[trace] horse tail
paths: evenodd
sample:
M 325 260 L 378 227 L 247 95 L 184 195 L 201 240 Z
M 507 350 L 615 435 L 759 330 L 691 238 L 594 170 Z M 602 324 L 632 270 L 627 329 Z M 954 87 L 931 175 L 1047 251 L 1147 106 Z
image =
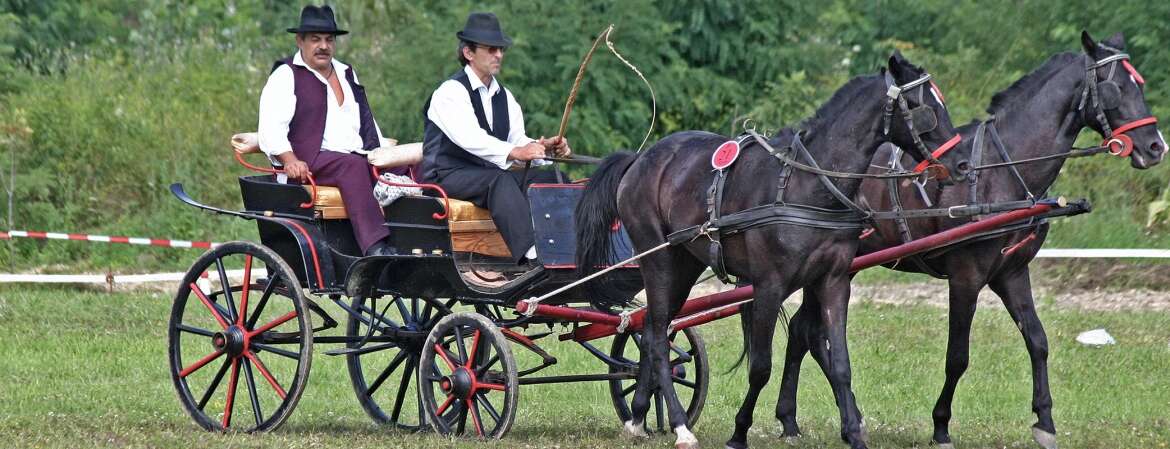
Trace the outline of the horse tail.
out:
M 743 337 L 742 339 L 743 343 L 741 352 L 733 365 L 728 369 L 727 373 L 734 371 L 742 364 L 750 350 L 750 345 L 752 329 L 752 310 L 754 301 L 745 303 L 740 306 L 740 325 Z
M 751 349 L 750 345 L 752 330 L 752 318 L 754 301 L 745 303 L 740 306 L 740 319 L 741 329 L 743 336 L 743 344 L 741 352 L 737 360 L 727 371 L 729 373 L 737 369 L 743 362 Z M 784 337 L 790 339 L 789 325 L 790 323 L 790 317 L 785 307 L 781 304 L 779 312 L 779 318 Z
M 623 176 L 636 159 L 637 154 L 628 152 L 617 152 L 604 159 L 589 181 L 575 211 L 576 253 L 576 273 L 579 279 L 590 275 L 616 262 L 612 238 L 614 225 L 618 219 L 617 194 Z M 584 289 L 592 305 L 601 310 L 609 311 L 616 307 L 627 306 L 631 300 L 633 295 L 621 289 L 617 289 L 603 278 L 585 283 Z

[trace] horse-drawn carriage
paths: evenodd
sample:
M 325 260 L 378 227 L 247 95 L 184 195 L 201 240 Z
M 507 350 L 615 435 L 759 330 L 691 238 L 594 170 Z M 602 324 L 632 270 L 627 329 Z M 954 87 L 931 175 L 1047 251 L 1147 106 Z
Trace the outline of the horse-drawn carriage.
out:
M 843 319 L 850 273 L 936 249 L 978 241 L 995 250 L 993 257 L 1018 257 L 1025 268 L 1043 238 L 1044 219 L 1088 212 L 1088 203 L 1042 198 L 1060 166 L 1047 166 L 1050 177 L 1033 183 L 1021 177 L 1015 166 L 1107 152 L 1130 157 L 1136 169 L 1156 165 L 1167 147 L 1145 105 L 1139 78 L 1115 44 L 1101 47 L 1084 34 L 1086 54 L 1056 56 L 1041 69 L 1060 72 L 1065 85 L 1042 86 L 1068 95 L 1073 106 L 1053 128 L 1068 140 L 1033 146 L 1051 153 L 1013 160 L 992 125 L 979 124 L 965 153 L 938 160 L 961 140 L 959 130 L 951 127 L 942 98 L 928 73 L 894 55 L 886 72 L 852 80 L 810 122 L 807 149 L 800 132 L 768 140 L 750 130 L 734 143 L 710 133 L 681 132 L 661 140 L 644 159 L 631 155 L 610 158 L 594 176 L 593 199 L 608 194 L 607 203 L 586 227 L 572 215 L 585 187 L 580 184 L 543 184 L 527 190 L 542 265 L 491 279 L 479 271 L 510 268 L 489 250 L 494 231 L 486 212 L 449 198 L 435 186 L 426 186 L 435 196 L 406 196 L 383 210 L 394 244 L 408 255 L 360 257 L 343 210 L 319 200 L 332 195 L 316 187 L 279 184 L 271 175 L 240 178 L 245 210 L 231 211 L 199 204 L 177 184 L 170 188 L 182 201 L 207 211 L 258 221 L 261 243 L 231 242 L 207 252 L 190 268 L 176 296 L 169 330 L 171 371 L 183 406 L 204 429 L 230 429 L 234 410 L 251 410 L 254 423 L 238 427 L 250 431 L 271 430 L 286 420 L 306 386 L 313 343 L 341 345 L 325 353 L 346 357 L 350 378 L 361 405 L 375 421 L 415 430 L 431 427 L 441 433 L 501 437 L 515 418 L 520 384 L 607 380 L 617 414 L 627 431 L 638 434 L 649 409 L 654 409 L 658 430 L 675 430 L 680 448 L 697 444 L 689 431 L 704 408 L 709 370 L 706 349 L 695 326 L 736 314 L 758 295 L 751 320 L 767 325 L 744 333 L 755 348 L 770 348 L 779 303 L 797 288 L 811 289 L 801 309 L 819 307 L 826 322 L 797 330 L 823 347 L 791 346 L 786 372 L 810 350 L 825 367 L 842 413 L 842 437 L 854 447 L 866 447 L 850 385 Z M 852 203 L 861 179 L 902 184 L 923 176 L 969 182 L 970 201 L 931 204 L 919 183 L 925 208 L 876 211 Z M 612 314 L 591 306 L 576 264 L 617 280 L 657 282 L 647 306 Z M 552 336 L 577 343 L 606 366 L 605 374 L 539 375 L 558 361 L 536 342 Z M 900 231 L 903 243 L 854 257 L 873 220 L 891 220 L 903 228 L 908 217 L 941 224 L 915 240 Z M 749 391 L 729 447 L 745 447 L 750 415 L 771 366 L 770 349 L 749 355 Z M 685 296 L 704 268 L 750 280 L 753 285 L 697 298 Z M 908 149 L 919 169 L 906 171 L 892 155 L 889 173 L 864 174 L 882 140 Z M 1012 178 L 994 188 L 1022 188 L 1024 200 L 992 198 L 973 173 L 994 168 Z M 795 384 L 785 383 L 777 413 L 788 434 L 795 435 Z M 1100 147 L 1071 149 L 1076 130 L 1091 126 L 1106 138 Z M 680 205 L 670 217 L 641 213 L 661 205 L 619 204 L 618 197 Z M 1055 444 L 1047 408 L 1038 411 L 1037 440 L 1047 448 Z M 575 254 L 577 238 L 610 246 L 598 260 Z M 1132 86 L 1122 95 L 1110 80 L 1117 65 L 1130 69 Z M 767 150 L 745 153 L 745 164 L 720 155 L 732 143 Z M 327 297 L 344 313 L 345 329 L 309 295 Z M 998 150 L 998 162 L 978 162 L 985 132 Z M 936 420 L 936 443 L 949 443 L 946 420 Z M 246 381 L 247 403 L 236 397 L 240 376 Z M 1045 89 L 1019 93 L 1013 96 L 1047 98 Z M 778 182 L 760 189 L 760 176 L 775 176 Z M 244 267 L 240 282 L 228 275 L 228 268 Z M 794 317 L 794 322 L 818 318 L 815 311 Z M 594 342 L 612 336 L 608 352 Z M 752 251 L 768 255 L 750 265 Z M 719 205 L 729 203 L 731 214 L 721 215 Z M 745 245 L 750 232 L 758 246 Z M 819 134 L 844 138 L 815 140 Z
M 182 283 L 174 304 L 169 331 L 170 367 L 183 406 L 202 428 L 264 431 L 276 428 L 290 416 L 306 386 L 314 344 L 337 345 L 325 354 L 345 357 L 358 402 L 374 421 L 410 429 L 433 427 L 440 432 L 500 438 L 515 419 L 519 385 L 562 382 L 606 381 L 620 419 L 629 420 L 628 399 L 638 371 L 638 333 L 620 333 L 603 349 L 590 338 L 576 341 L 602 363 L 602 373 L 542 377 L 541 372 L 558 361 L 537 343 L 553 335 L 553 326 L 574 321 L 515 313 L 521 299 L 553 291 L 573 281 L 573 208 L 584 184 L 534 184 L 528 191 L 542 264 L 518 268 L 507 259 L 487 211 L 434 190 L 436 196 L 404 196 L 383 209 L 394 245 L 406 255 L 361 257 L 341 203 L 332 187 L 277 183 L 273 174 L 240 177 L 244 211 L 229 211 L 198 203 L 177 183 L 170 190 L 185 203 L 211 212 L 256 221 L 261 242 L 232 241 L 210 250 L 193 264 Z M 685 329 L 675 341 L 677 383 L 689 387 L 691 418 L 697 421 L 706 396 L 708 369 L 706 349 L 696 329 Z M 548 302 L 569 307 L 584 317 L 604 314 L 589 308 L 579 289 L 568 289 Z M 613 273 L 618 279 L 639 280 L 636 264 Z M 619 229 L 612 236 L 628 255 L 628 237 Z M 320 297 L 328 298 L 337 309 L 320 304 Z M 242 276 L 229 275 L 231 269 L 242 269 Z M 238 386 L 241 376 L 247 389 L 246 394 Z M 512 348 L 527 354 L 517 358 Z

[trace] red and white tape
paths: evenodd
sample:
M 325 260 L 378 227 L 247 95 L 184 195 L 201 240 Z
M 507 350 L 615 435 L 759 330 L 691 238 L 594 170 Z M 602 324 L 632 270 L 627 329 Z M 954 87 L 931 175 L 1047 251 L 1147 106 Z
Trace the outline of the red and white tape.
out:
M 117 236 L 109 236 L 85 234 L 44 232 L 34 231 L 11 230 L 7 231 L 0 231 L 0 239 L 23 238 L 65 240 L 113 243 L 122 243 L 136 245 L 143 245 L 178 248 L 199 248 L 208 249 L 220 245 L 216 242 L 197 241 Z

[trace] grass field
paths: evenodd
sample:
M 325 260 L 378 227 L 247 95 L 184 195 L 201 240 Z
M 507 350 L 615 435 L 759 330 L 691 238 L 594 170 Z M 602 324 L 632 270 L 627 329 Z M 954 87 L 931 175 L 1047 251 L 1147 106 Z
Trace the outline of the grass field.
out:
M 171 299 L 167 293 L 102 293 L 69 288 L 35 288 L 3 286 L 0 297 L 0 447 L 158 447 L 225 448 L 229 447 L 368 448 L 499 447 L 504 448 L 671 447 L 672 435 L 637 442 L 621 438 L 610 398 L 602 383 L 523 387 L 516 424 L 501 442 L 452 441 L 430 434 L 408 434 L 375 426 L 356 404 L 342 360 L 316 353 L 309 386 L 291 419 L 275 432 L 263 435 L 213 434 L 200 431 L 182 411 L 172 387 L 166 363 L 166 323 Z M 1061 448 L 1166 448 L 1170 434 L 1170 315 L 1146 311 L 1088 312 L 1060 307 L 1040 299 L 1041 315 L 1048 328 L 1054 411 Z M 946 310 L 926 306 L 855 303 L 851 308 L 850 333 L 855 391 L 868 425 L 871 448 L 930 447 L 930 410 L 942 381 Z M 1030 373 L 1021 338 L 1002 307 L 983 308 L 975 320 L 971 366 L 958 392 L 952 431 L 958 448 L 1031 447 Z M 737 320 L 731 318 L 702 328 L 712 356 L 712 385 L 704 414 L 695 431 L 705 448 L 723 447 L 746 385 L 744 369 L 726 373 L 741 349 Z M 838 440 L 837 413 L 825 381 L 810 359 L 802 376 L 800 422 L 807 435 L 791 448 L 843 447 Z M 754 447 L 790 447 L 777 438 L 779 426 L 772 417 L 780 371 L 778 358 L 773 379 L 761 399 L 750 441 Z M 550 343 L 547 348 L 562 361 L 555 373 L 599 372 L 604 366 L 573 345 Z M 1078 331 L 1106 327 L 1120 344 L 1101 348 L 1085 347 L 1073 341 Z M 782 354 L 783 341 L 777 341 L 777 353 Z

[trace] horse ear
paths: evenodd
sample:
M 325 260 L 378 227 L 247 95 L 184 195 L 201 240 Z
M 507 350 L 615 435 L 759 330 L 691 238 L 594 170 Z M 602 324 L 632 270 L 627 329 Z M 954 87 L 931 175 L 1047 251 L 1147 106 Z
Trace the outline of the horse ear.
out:
M 888 60 L 888 70 L 895 79 L 905 79 L 906 69 L 909 64 L 900 52 L 899 50 L 895 50 Z
M 1118 32 L 1103 41 L 1104 44 L 1115 49 L 1120 50 L 1125 50 L 1125 39 L 1123 33 Z
M 1097 43 L 1090 35 L 1087 30 L 1083 30 L 1081 35 L 1081 39 L 1082 45 L 1086 53 L 1090 55 L 1094 55 L 1096 51 L 1097 47 Z

